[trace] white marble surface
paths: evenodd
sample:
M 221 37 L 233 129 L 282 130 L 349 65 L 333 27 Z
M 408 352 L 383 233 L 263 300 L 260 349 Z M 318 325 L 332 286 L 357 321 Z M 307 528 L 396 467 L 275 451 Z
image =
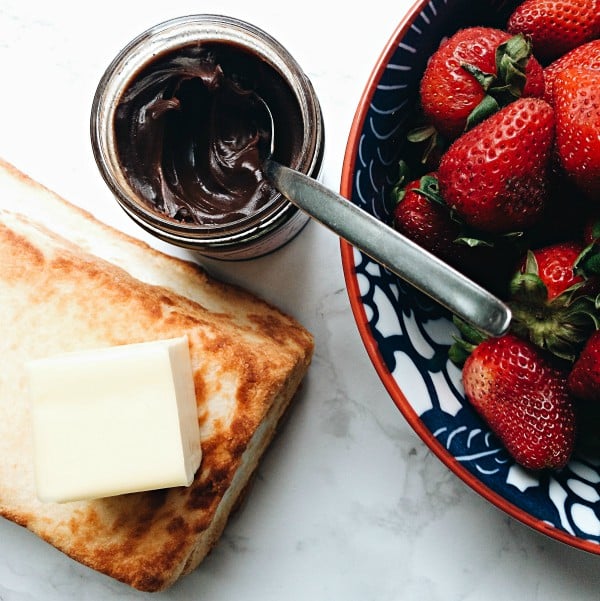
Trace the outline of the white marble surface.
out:
M 247 503 L 231 520 L 220 543 L 199 569 L 159 597 L 176 600 L 274 600 L 415 601 L 536 600 L 594 600 L 600 598 L 600 558 L 544 537 L 491 506 L 446 469 L 413 432 L 391 402 L 367 356 L 353 320 L 343 278 L 337 237 L 312 222 L 293 243 L 270 257 L 233 265 L 201 260 L 213 274 L 240 283 L 294 315 L 316 335 L 316 355 L 303 390 L 289 420 L 266 455 Z M 137 236 L 144 237 L 116 205 L 97 172 L 90 148 L 88 126 L 91 99 L 103 70 L 122 45 L 144 29 L 168 18 L 196 12 L 229 14 L 252 22 L 278 38 L 295 56 L 311 79 L 321 100 L 326 125 L 327 147 L 322 180 L 338 190 L 347 136 L 360 95 L 381 50 L 411 2 L 407 0 L 379 0 L 353 5 L 307 0 L 293 4 L 271 0 L 222 0 L 150 2 L 103 1 L 99 3 L 29 0 L 0 0 L 0 155 L 73 202 L 86 206 L 102 219 Z M 147 596 L 78 565 L 20 527 L 0 521 L 0 597 L 1 601 L 138 599 Z

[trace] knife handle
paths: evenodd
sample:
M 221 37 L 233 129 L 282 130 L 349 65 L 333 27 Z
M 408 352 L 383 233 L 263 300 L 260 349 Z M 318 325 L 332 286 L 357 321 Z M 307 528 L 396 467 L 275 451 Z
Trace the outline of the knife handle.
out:
M 499 336 L 507 332 L 511 319 L 510 308 L 497 297 L 419 245 L 340 195 L 334 192 L 310 177 L 271 160 L 265 160 L 264 172 L 280 192 L 294 204 L 313 218 L 371 258 L 439 303 L 450 311 L 487 335 Z

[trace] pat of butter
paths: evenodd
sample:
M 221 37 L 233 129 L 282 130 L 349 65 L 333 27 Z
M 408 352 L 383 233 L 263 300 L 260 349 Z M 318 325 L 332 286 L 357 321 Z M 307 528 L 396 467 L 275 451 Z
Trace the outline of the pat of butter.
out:
M 27 364 L 31 405 L 36 488 L 38 499 L 48 502 L 62 502 L 111 496 L 154 489 L 190 485 L 201 460 L 200 435 L 192 371 L 187 336 L 177 338 L 70 353 L 32 361 Z

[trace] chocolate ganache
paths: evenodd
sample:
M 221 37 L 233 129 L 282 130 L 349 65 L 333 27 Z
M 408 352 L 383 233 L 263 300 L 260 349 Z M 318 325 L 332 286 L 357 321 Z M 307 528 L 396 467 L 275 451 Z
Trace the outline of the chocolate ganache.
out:
M 297 101 L 281 76 L 259 57 L 231 43 L 211 43 L 184 47 L 158 57 L 134 78 L 120 99 L 115 115 L 116 148 L 124 173 L 131 186 L 150 208 L 175 221 L 192 224 L 215 225 L 233 222 L 255 213 L 277 194 L 262 173 L 261 160 L 269 145 L 269 125 L 255 95 L 259 95 L 268 103 L 273 115 L 277 136 L 275 159 L 293 167 L 302 144 L 303 135 L 301 113 Z

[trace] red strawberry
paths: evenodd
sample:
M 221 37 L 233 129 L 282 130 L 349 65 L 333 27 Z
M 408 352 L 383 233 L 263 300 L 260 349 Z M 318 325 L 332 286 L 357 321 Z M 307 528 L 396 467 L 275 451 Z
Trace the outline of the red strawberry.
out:
M 439 196 L 437 181 L 434 174 L 428 174 L 419 179 L 415 179 L 399 189 L 395 190 L 395 199 L 397 203 L 394 210 L 393 221 L 394 228 L 418 244 L 446 261 L 452 261 L 460 250 L 454 242 L 460 236 L 460 224 L 451 218 L 450 212 Z
M 407 237 L 497 294 L 505 296 L 507 284 L 514 270 L 514 263 L 518 255 L 515 247 L 504 240 L 484 240 L 472 236 L 463 223 L 452 215 L 450 210 L 440 195 L 436 174 L 431 173 L 403 185 L 404 176 L 401 172 L 401 177 L 392 191 L 392 198 L 396 203 L 393 214 L 393 227 Z M 490 265 L 494 265 L 494 270 L 490 272 Z
M 501 107 L 521 96 L 542 96 L 544 92 L 543 70 L 539 62 L 532 58 L 530 44 L 521 36 L 514 38 L 502 30 L 483 27 L 473 27 L 460 30 L 444 42 L 432 56 L 422 78 L 420 92 L 422 108 L 426 118 L 442 136 L 453 140 L 466 129 Z
M 507 25 L 507 31 L 512 34 L 520 33 L 529 36 L 533 44 L 533 51 L 536 58 L 545 62 L 554 59 L 600 35 L 600 0 L 524 0 L 516 8 L 509 18 Z
M 600 71 L 578 67 L 570 67 L 557 74 L 553 85 L 553 99 L 556 122 L 556 148 L 560 163 L 568 177 L 570 177 L 584 194 L 594 200 L 600 200 Z
M 513 315 L 511 331 L 563 360 L 574 361 L 590 334 L 600 325 L 600 313 L 597 308 L 595 298 L 598 291 L 598 278 L 593 269 L 599 257 L 598 250 L 593 247 L 586 248 L 580 241 L 564 241 L 529 251 L 526 259 L 510 282 L 510 297 L 509 302 Z
M 438 171 L 438 179 L 442 196 L 450 207 L 455 210 L 464 221 L 474 228 L 489 232 L 499 233 L 520 230 L 530 227 L 540 220 L 548 197 L 548 173 L 554 138 L 554 115 L 551 106 L 541 99 L 521 98 L 510 104 L 455 140 L 441 159 Z
M 583 281 L 583 275 L 576 274 L 574 266 L 584 248 L 583 244 L 576 241 L 565 241 L 531 251 L 529 261 L 524 262 L 521 268 L 521 273 L 529 272 L 537 275 L 546 288 L 547 294 L 546 300 L 551 301 L 572 286 Z M 532 258 L 535 265 L 531 263 Z
M 572 368 L 568 376 L 568 384 L 570 392 L 580 399 L 588 401 L 600 402 L 600 331 L 596 330 L 589 338 L 581 353 Z
M 577 47 L 554 61 L 544 69 L 544 74 L 545 86 L 544 99 L 551 104 L 553 103 L 553 91 L 554 81 L 558 73 L 571 67 L 578 67 L 596 70 L 600 70 L 600 38 Z
M 551 364 L 536 347 L 512 334 L 508 334 L 498 338 L 491 338 L 479 343 L 466 360 L 461 374 L 466 395 L 469 401 L 503 443 L 513 458 L 524 467 L 535 470 L 547 468 L 555 469 L 565 466 L 571 456 L 575 439 L 575 417 L 574 402 L 567 388 L 566 374 Z

